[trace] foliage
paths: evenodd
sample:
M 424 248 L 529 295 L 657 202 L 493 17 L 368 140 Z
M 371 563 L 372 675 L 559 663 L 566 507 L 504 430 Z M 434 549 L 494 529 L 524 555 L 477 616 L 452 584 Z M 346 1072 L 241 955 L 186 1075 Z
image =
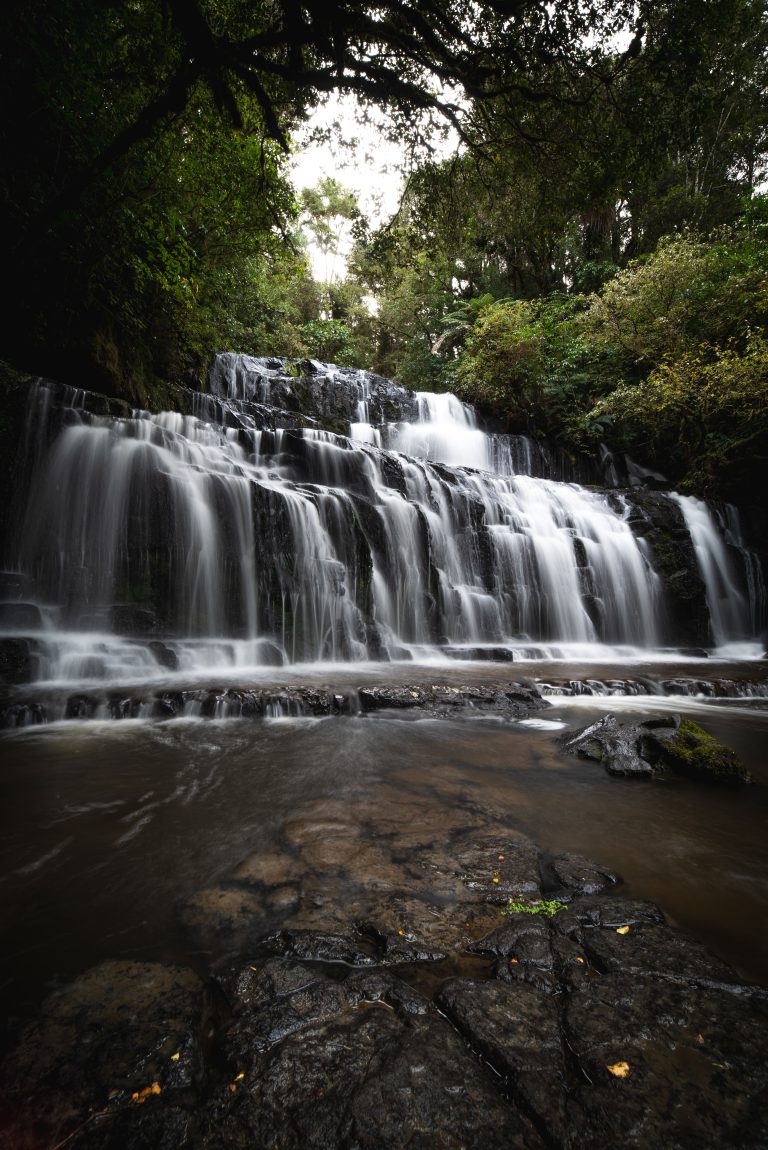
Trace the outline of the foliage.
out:
M 506 907 L 499 912 L 504 915 L 523 913 L 545 917 L 552 917 L 561 911 L 566 909 L 565 904 L 556 900 L 546 900 L 542 899 L 532 900 L 521 898 L 516 899 L 510 898 Z
M 587 401 L 589 378 L 585 371 L 590 353 L 578 330 L 578 317 L 583 304 L 580 297 L 552 296 L 543 301 L 500 301 L 484 310 L 468 337 L 456 370 L 456 387 L 461 395 L 500 416 L 515 430 L 561 436 L 570 428 L 580 407 Z
M 721 349 L 705 343 L 664 360 L 646 379 L 636 384 L 623 383 L 595 406 L 589 418 L 601 420 L 601 430 L 608 428 L 613 441 L 668 469 L 673 466 L 687 489 L 706 491 L 725 481 L 735 482 L 742 470 L 768 459 L 768 344 L 762 334 L 752 333 L 743 352 L 732 343 Z
M 768 269 L 768 249 L 761 235 L 737 230 L 721 234 L 713 243 L 689 236 L 663 240 L 654 253 L 643 261 L 635 261 L 611 280 L 599 295 L 594 295 L 583 322 L 584 338 L 606 349 L 625 370 L 636 376 L 651 366 L 657 366 L 663 358 L 679 354 L 694 342 L 705 339 L 720 344 L 731 338 L 742 338 L 754 326 L 763 326 L 768 320 L 768 285 L 764 277 Z

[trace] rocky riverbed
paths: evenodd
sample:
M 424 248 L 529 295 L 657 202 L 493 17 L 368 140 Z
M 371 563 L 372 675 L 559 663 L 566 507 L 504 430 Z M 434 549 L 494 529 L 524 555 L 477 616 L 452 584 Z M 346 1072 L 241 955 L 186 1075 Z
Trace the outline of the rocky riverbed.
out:
M 124 959 L 101 962 L 50 995 L 2 1065 L 2 1150 L 189 1148 L 283 1147 L 606 1148 L 760 1147 L 767 1143 L 768 990 L 745 982 L 699 943 L 667 922 L 656 905 L 622 895 L 621 879 L 607 868 L 573 853 L 543 851 L 499 809 L 474 800 L 437 829 L 431 792 L 405 795 L 393 785 L 364 806 L 328 799 L 308 800 L 285 819 L 278 837 L 254 846 L 220 881 L 183 899 L 177 911 L 197 957 L 191 966 Z

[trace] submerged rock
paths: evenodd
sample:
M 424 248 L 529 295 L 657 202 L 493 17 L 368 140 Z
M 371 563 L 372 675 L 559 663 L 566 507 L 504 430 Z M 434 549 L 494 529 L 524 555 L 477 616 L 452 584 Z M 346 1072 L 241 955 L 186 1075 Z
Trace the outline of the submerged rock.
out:
M 736 785 L 750 782 L 750 774 L 733 751 L 689 719 L 676 714 L 666 714 L 650 717 L 638 723 L 621 723 L 614 714 L 609 714 L 575 732 L 570 732 L 561 739 L 565 752 L 601 763 L 610 774 L 629 776 L 657 776 L 669 772 L 709 782 Z

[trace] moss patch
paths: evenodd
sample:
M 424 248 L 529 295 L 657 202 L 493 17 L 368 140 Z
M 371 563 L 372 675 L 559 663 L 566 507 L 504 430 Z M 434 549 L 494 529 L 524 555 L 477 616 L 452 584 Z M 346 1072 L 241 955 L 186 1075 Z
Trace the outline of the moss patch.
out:
M 657 765 L 697 778 L 730 784 L 750 783 L 750 775 L 734 751 L 727 747 L 687 717 L 683 718 L 677 731 L 664 732 L 664 738 L 654 738 L 654 749 L 658 751 Z

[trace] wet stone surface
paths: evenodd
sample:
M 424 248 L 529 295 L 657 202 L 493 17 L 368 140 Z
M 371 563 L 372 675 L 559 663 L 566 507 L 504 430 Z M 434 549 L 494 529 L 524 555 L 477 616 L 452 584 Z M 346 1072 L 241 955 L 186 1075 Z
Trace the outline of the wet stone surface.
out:
M 395 790 L 376 808 L 326 800 L 308 802 L 285 822 L 281 844 L 249 854 L 219 886 L 199 892 L 178 909 L 200 951 L 200 973 L 156 963 L 104 962 L 50 996 L 0 1069 L 2 1150 L 48 1150 L 60 1144 L 91 1150 L 223 1150 L 231 1148 L 389 1147 L 595 1150 L 763 1146 L 768 1139 L 768 990 L 746 985 L 700 944 L 669 925 L 655 906 L 610 893 L 618 876 L 575 853 L 543 856 L 529 838 L 509 828 L 496 812 L 476 806 L 431 842 L 428 798 L 410 801 L 405 819 Z
M 570 754 L 599 763 L 612 775 L 634 777 L 651 777 L 672 773 L 700 781 L 730 786 L 750 783 L 750 775 L 735 753 L 688 718 L 683 718 L 678 714 L 666 713 L 646 718 L 638 723 L 622 722 L 613 714 L 607 714 L 576 732 L 569 732 L 562 740 L 563 749 Z

